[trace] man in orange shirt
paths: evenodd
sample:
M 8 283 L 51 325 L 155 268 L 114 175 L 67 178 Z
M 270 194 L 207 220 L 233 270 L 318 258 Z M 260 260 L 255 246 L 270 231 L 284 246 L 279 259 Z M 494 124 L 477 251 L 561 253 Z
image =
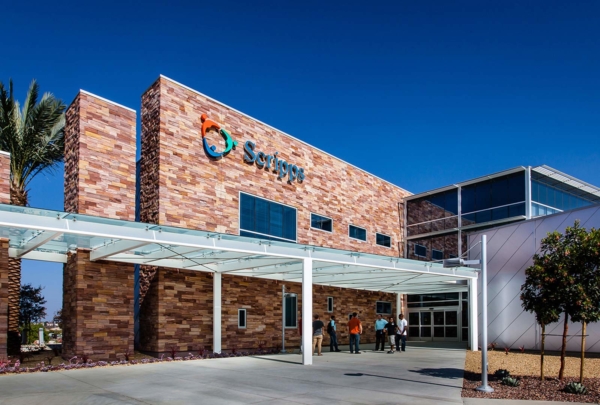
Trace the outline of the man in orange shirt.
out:
M 358 317 L 356 312 L 352 313 L 352 317 L 348 323 L 348 332 L 350 336 L 350 352 L 352 353 L 361 354 L 359 347 L 360 340 L 360 336 L 363 332 L 362 325 Z

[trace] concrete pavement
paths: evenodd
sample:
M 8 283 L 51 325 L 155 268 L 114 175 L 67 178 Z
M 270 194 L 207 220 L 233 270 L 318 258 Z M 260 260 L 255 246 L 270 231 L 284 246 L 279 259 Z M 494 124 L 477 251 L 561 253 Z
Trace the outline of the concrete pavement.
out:
M 102 405 L 115 404 L 259 404 L 264 405 L 295 404 L 407 404 L 523 405 L 559 404 L 554 402 L 487 400 L 461 397 L 465 349 L 447 344 L 441 347 L 412 343 L 405 353 L 372 352 L 372 345 L 364 346 L 362 354 L 324 352 L 324 357 L 315 357 L 313 366 L 301 366 L 301 355 L 290 354 L 111 367 L 83 370 L 0 376 L 0 404 L 20 405 L 42 403 L 46 405 L 86 404 Z
M 268 405 L 283 404 L 461 404 L 462 372 L 465 355 L 464 349 L 421 347 L 409 347 L 405 353 L 388 354 L 384 352 L 366 351 L 361 354 L 323 352 L 325 356 L 315 357 L 313 366 L 301 366 L 301 355 L 292 354 L 179 362 L 19 375 L 0 375 L 0 404 L 16 405 L 42 403 L 46 405 L 85 404 L 260 404 Z

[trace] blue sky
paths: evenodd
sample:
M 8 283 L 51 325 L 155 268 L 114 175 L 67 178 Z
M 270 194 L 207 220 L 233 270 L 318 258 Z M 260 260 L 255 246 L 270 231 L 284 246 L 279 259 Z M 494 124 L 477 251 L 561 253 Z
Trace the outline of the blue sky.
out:
M 7 36 L 0 59 L 0 80 L 14 79 L 17 98 L 23 100 L 30 80 L 36 78 L 44 91 L 50 91 L 69 104 L 81 88 L 139 111 L 141 94 L 161 73 L 415 193 L 520 165 L 546 164 L 591 183 L 600 186 L 599 139 L 600 121 L 600 1 L 400 1 L 375 1 L 311 1 L 127 2 L 13 2 L 3 6 L 3 30 Z M 45 285 L 49 315 L 61 307 L 62 267 L 45 263 L 24 262 L 23 282 Z M 53 175 L 42 175 L 32 184 L 31 206 L 63 209 L 62 168 Z

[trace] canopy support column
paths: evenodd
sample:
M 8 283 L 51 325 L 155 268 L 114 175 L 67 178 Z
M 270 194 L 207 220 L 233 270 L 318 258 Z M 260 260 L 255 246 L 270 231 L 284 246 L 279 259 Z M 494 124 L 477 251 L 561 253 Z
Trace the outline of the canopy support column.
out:
M 213 353 L 221 353 L 222 347 L 222 343 L 221 330 L 222 324 L 221 320 L 222 312 L 222 300 L 221 295 L 222 291 L 221 274 L 216 271 L 213 275 Z
M 402 303 L 401 299 L 402 295 L 401 293 L 397 293 L 396 298 L 396 313 L 395 322 L 398 322 L 399 316 L 402 312 Z
M 303 258 L 302 281 L 302 344 L 303 348 L 302 357 L 302 365 L 312 365 L 312 315 L 313 300 L 312 271 L 312 258 Z
M 473 351 L 478 351 L 478 310 L 477 306 L 478 296 L 477 287 L 478 279 L 471 278 L 468 282 L 469 284 L 469 331 L 470 335 L 469 339 L 472 352 Z

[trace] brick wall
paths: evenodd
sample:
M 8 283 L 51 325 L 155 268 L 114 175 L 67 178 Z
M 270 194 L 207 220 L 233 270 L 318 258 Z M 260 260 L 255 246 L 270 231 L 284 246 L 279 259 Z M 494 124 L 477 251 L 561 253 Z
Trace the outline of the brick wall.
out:
M 298 243 L 316 245 L 399 257 L 403 254 L 402 225 L 403 214 L 399 205 L 408 192 L 348 164 L 247 116 L 161 76 L 142 97 L 142 132 L 141 215 L 142 221 L 226 233 L 238 234 L 239 210 L 239 192 L 244 192 L 297 208 Z M 256 144 L 256 150 L 271 154 L 277 151 L 279 158 L 304 169 L 307 178 L 302 183 L 279 180 L 275 173 L 244 162 L 243 145 L 248 139 Z M 220 160 L 210 160 L 203 150 L 201 130 L 201 117 L 204 113 L 228 131 L 239 144 L 229 155 Z M 333 218 L 334 233 L 310 229 L 310 212 Z M 367 243 L 348 238 L 348 228 L 350 224 L 367 229 Z M 392 237 L 392 248 L 385 248 L 375 244 L 376 231 Z M 209 142 L 222 149 L 223 140 L 215 133 L 208 133 Z M 341 134 L 323 134 L 323 136 L 338 136 L 343 141 Z
M 10 154 L 6 152 L 0 151 L 0 203 L 5 204 L 10 204 L 10 164 L 11 160 L 10 158 Z
M 312 147 L 279 131 L 162 76 L 142 95 L 141 221 L 232 234 L 239 234 L 239 191 L 291 206 L 297 209 L 297 243 L 308 244 L 399 257 L 403 256 L 402 223 L 404 215 L 400 204 L 408 192 Z M 212 347 L 212 279 L 209 274 L 142 267 L 141 274 L 143 303 L 140 312 L 140 344 L 142 349 L 151 352 L 163 352 L 174 346 L 183 351 L 195 349 L 199 346 Z M 281 341 L 281 285 L 273 281 L 223 275 L 223 348 L 256 348 L 259 341 L 274 346 Z M 375 305 L 378 295 L 352 290 L 328 289 L 314 286 L 315 311 L 323 312 L 329 295 L 334 297 L 338 319 L 343 320 L 353 311 L 363 312 L 367 319 L 375 320 Z M 244 162 L 243 144 L 249 140 L 256 145 L 256 150 L 271 154 L 277 151 L 279 158 L 304 169 L 306 177 L 303 183 L 281 181 L 275 173 Z M 220 160 L 211 160 L 204 152 L 201 133 L 202 113 L 225 128 L 238 143 L 238 147 Z M 333 219 L 333 233 L 310 229 L 310 212 Z M 367 243 L 348 238 L 349 224 L 367 229 Z M 237 329 L 237 308 L 248 308 L 248 329 Z M 392 246 L 388 249 L 375 244 L 375 232 L 391 236 Z M 207 139 L 222 151 L 225 142 L 215 133 L 208 132 Z M 299 346 L 300 340 L 297 330 L 288 330 L 289 344 Z M 395 304 L 395 295 L 384 295 L 387 300 Z M 365 336 L 368 342 L 369 331 L 366 327 Z M 342 343 L 348 340 L 343 334 Z
M 166 353 L 175 346 L 180 353 L 201 348 L 212 349 L 213 318 L 212 314 L 213 292 L 213 279 L 210 273 L 160 268 L 143 303 L 140 317 L 141 329 L 140 349 L 154 353 Z M 222 349 L 256 349 L 261 341 L 267 349 L 281 345 L 282 305 L 282 282 L 246 277 L 222 275 Z M 395 314 L 396 295 L 314 285 L 313 293 L 313 312 L 320 315 L 325 324 L 331 315 L 335 315 L 338 322 L 338 336 L 341 344 L 349 344 L 345 326 L 349 312 L 357 312 L 363 321 L 364 335 L 360 342 L 371 343 L 375 340 L 374 323 L 376 316 L 376 301 L 389 301 L 392 305 L 392 314 Z M 299 329 L 286 329 L 286 347 L 297 348 L 301 345 Z M 285 283 L 287 291 L 298 294 L 298 310 L 301 314 L 302 302 L 301 283 Z M 247 327 L 243 329 L 238 328 L 238 309 L 247 309 Z M 334 313 L 327 313 L 327 297 L 334 297 Z
M 65 139 L 65 211 L 135 221 L 136 147 L 136 115 L 134 111 L 85 92 L 80 92 L 66 112 Z
M 133 290 L 134 275 L 130 265 L 112 262 L 91 262 L 88 251 L 80 250 L 70 257 L 64 271 L 64 284 L 63 313 L 69 314 L 64 317 L 63 332 L 63 357 L 68 358 L 75 355 L 81 356 L 86 355 L 90 358 L 98 360 L 115 359 L 127 351 L 133 352 Z
M 82 91 L 77 96 L 66 112 L 65 141 L 65 211 L 126 220 L 135 220 L 135 191 L 136 115 L 134 111 Z M 134 272 L 133 265 L 117 263 L 89 261 L 89 251 L 80 250 L 75 254 L 71 255 L 64 269 L 63 284 L 63 314 L 65 319 L 63 331 L 63 356 L 84 355 L 97 359 L 114 359 L 119 354 L 133 349 L 133 286 Z
M 8 248 L 8 239 L 0 239 L 0 359 L 6 358 L 7 354 L 8 334 L 8 317 L 9 313 L 8 308 L 9 263 Z
M 9 293 L 9 271 L 8 248 L 8 239 L 0 239 L 0 359 L 7 356 L 8 327 L 9 309 L 8 311 Z M 10 204 L 10 154 L 0 151 L 0 203 L 5 204 Z

